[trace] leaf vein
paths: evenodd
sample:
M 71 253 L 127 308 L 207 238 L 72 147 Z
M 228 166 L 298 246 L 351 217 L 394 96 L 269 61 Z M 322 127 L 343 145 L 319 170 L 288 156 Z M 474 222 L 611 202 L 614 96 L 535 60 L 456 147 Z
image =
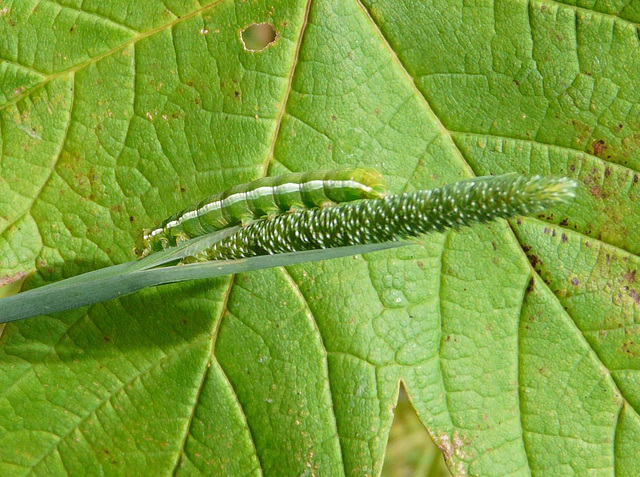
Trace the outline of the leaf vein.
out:
M 185 452 L 185 446 L 191 433 L 191 429 L 196 412 L 196 410 L 214 359 L 215 345 L 220 324 L 224 317 L 228 308 L 228 302 L 234 282 L 235 275 L 231 275 L 227 288 L 224 294 L 219 318 L 214 323 L 209 342 L 209 350 L 204 364 L 205 368 L 195 396 L 190 416 L 186 424 L 180 446 L 171 474 L 172 476 L 176 475 L 183 457 L 188 457 Z
M 133 33 L 140 33 L 139 31 L 132 28 L 128 26 L 96 12 L 91 12 L 84 10 L 80 8 L 75 8 L 69 5 L 63 5 L 53 0 L 40 0 L 40 3 L 45 3 L 56 6 L 62 11 L 65 10 L 69 10 L 75 12 L 79 15 L 83 15 L 94 18 L 105 23 L 111 24 L 113 27 L 121 28 Z
M 577 149 L 572 147 L 564 146 L 542 142 L 538 140 L 514 137 L 491 133 L 464 131 L 451 130 L 451 132 L 454 136 L 481 137 L 487 137 L 508 140 L 516 142 L 527 143 L 557 150 L 575 154 L 583 155 L 596 160 L 640 174 L 640 169 L 636 169 L 626 164 L 622 164 L 606 160 L 602 158 L 583 150 Z
M 145 32 L 140 33 L 139 35 L 107 51 L 97 55 L 68 69 L 51 74 L 43 78 L 43 81 L 32 86 L 11 100 L 6 102 L 0 106 L 1 111 L 25 98 L 35 91 L 42 88 L 48 83 L 57 78 L 76 72 L 101 60 L 123 50 L 127 47 L 135 44 L 142 40 L 172 27 L 177 24 L 192 18 L 214 8 L 225 0 L 215 0 L 207 5 L 181 16 L 169 22 Z
M 333 395 L 331 389 L 331 380 L 327 357 L 329 353 L 325 344 L 323 336 L 309 305 L 308 301 L 302 292 L 299 286 L 287 269 L 287 267 L 282 268 L 286 280 L 289 281 L 294 293 L 298 296 L 304 308 L 307 312 L 305 313 L 310 322 L 314 327 L 322 348 L 324 351 L 324 366 L 327 379 L 327 386 L 329 390 L 329 396 L 331 413 L 333 417 L 334 430 L 338 439 L 338 449 L 340 453 L 340 458 L 343 468 L 343 474 L 347 475 L 347 469 L 345 468 L 344 453 L 341 437 L 338 431 L 338 422 L 333 399 Z
M 412 88 L 416 94 L 421 100 L 435 122 L 438 129 L 447 139 L 449 144 L 455 151 L 458 157 L 462 161 L 462 165 L 466 168 L 469 175 L 474 175 L 472 169 L 455 143 L 449 130 L 444 125 L 431 106 L 426 96 L 418 87 L 413 76 L 394 50 L 379 26 L 374 19 L 370 12 L 362 2 L 362 0 L 355 0 L 370 22 L 379 37 L 388 51 L 392 59 L 400 68 L 409 82 Z
M 534 278 L 530 275 L 527 281 L 527 286 L 523 292 L 518 322 L 518 337 L 516 351 L 516 358 L 518 366 L 517 374 L 518 396 L 518 413 L 524 453 L 526 460 L 526 466 L 530 476 L 532 472 L 529 457 L 529 450 L 527 445 L 527 441 L 525 437 L 525 428 L 523 420 L 523 410 L 522 406 L 524 389 L 522 385 L 523 379 L 523 372 L 522 359 L 523 357 L 521 353 L 522 345 L 521 341 L 522 337 L 522 334 L 520 330 L 520 325 L 523 321 L 524 303 L 529 285 Z
M 30 468 L 30 472 L 34 471 L 48 456 L 57 451 L 61 443 L 65 440 L 70 437 L 72 433 L 93 416 L 102 408 L 110 403 L 112 398 L 121 392 L 127 393 L 126 387 L 139 379 L 144 375 L 174 358 L 179 356 L 185 351 L 201 344 L 202 338 L 191 342 L 154 362 L 145 368 L 138 371 L 127 382 L 121 382 L 119 386 L 110 392 L 108 396 L 97 403 L 93 408 L 88 411 L 82 419 L 73 425 L 71 427 L 66 434 L 58 436 L 57 440 L 52 447 L 39 458 Z M 37 373 L 34 374 L 37 378 Z
M 286 111 L 287 105 L 292 87 L 295 72 L 298 63 L 301 47 L 304 40 L 304 36 L 309 19 L 309 14 L 311 6 L 311 0 L 307 0 L 303 19 L 291 67 L 280 110 L 277 115 L 274 133 L 270 145 L 270 147 L 264 162 L 262 176 L 266 176 L 269 166 L 273 159 L 276 144 L 278 140 L 282 121 Z
M 8 221 L 1 233 L 5 231 L 24 217 L 29 214 L 33 206 L 46 186 L 52 178 L 54 174 L 56 166 L 63 152 L 71 126 L 75 102 L 76 93 L 75 88 L 75 73 L 71 78 L 71 94 L 68 118 L 65 127 L 65 129 L 60 141 L 60 147 L 58 150 L 51 166 L 51 170 L 49 174 L 35 193 L 32 198 L 31 203 L 27 206 L 25 210 L 18 218 L 11 221 Z

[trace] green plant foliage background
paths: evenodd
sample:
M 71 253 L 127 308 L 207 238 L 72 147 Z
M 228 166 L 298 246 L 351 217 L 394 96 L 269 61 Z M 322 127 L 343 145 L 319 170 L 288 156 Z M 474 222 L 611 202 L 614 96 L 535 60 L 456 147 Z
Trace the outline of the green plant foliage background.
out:
M 426 238 L 422 245 L 387 252 L 158 288 L 82 309 L 8 325 L 0 340 L 0 475 L 165 474 L 372 475 L 380 472 L 400 381 L 455 475 L 633 475 L 640 464 L 640 325 L 640 227 L 640 94 L 639 1 L 451 0 L 217 0 L 0 0 L 0 276 L 4 285 L 29 275 L 25 288 L 133 259 L 133 243 L 141 230 L 205 195 L 267 174 L 368 165 L 386 174 L 394 191 L 429 187 L 471 176 L 509 172 L 564 174 L 579 180 L 580 189 L 575 203 L 542 216 Z M 239 31 L 261 21 L 272 23 L 279 37 L 260 53 L 244 51 Z

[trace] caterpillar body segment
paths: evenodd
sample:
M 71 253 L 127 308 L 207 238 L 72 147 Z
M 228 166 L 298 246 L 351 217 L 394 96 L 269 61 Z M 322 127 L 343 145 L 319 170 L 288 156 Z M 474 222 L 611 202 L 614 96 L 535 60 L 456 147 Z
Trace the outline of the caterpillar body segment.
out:
M 183 241 L 236 225 L 245 225 L 256 219 L 279 215 L 292 211 L 323 207 L 349 201 L 384 197 L 387 192 L 386 182 L 379 172 L 370 168 L 293 173 L 263 178 L 225 190 L 180 211 L 153 228 L 144 230 L 141 245 L 136 249 L 137 256 L 142 257 L 178 244 Z

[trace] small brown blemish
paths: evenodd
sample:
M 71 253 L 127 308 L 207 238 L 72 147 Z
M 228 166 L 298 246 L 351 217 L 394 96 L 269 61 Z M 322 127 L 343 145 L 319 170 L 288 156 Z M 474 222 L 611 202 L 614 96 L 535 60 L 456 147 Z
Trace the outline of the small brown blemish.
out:
M 530 279 L 528 284 L 526 290 L 527 293 L 531 293 L 534 290 L 535 286 L 535 281 L 532 279 Z
M 10 284 L 20 280 L 26 277 L 27 273 L 25 271 L 21 271 L 11 276 L 7 275 L 3 277 L 0 277 L 0 287 L 2 287 Z
M 571 279 L 571 284 L 574 286 L 579 286 L 580 284 L 580 282 L 578 278 L 575 277 Z
M 565 227 L 567 226 L 569 222 L 568 223 L 568 218 L 564 218 L 559 224 L 561 226 Z
M 538 256 L 532 254 L 528 257 L 531 264 L 531 265 L 535 268 L 543 262 L 537 257 Z
M 636 270 L 628 271 L 623 275 L 623 277 L 624 279 L 631 283 L 635 283 L 636 277 Z
M 566 234 L 564 233 L 563 232 L 561 236 L 561 240 L 563 243 L 567 243 L 568 242 L 568 238 Z
M 606 148 L 604 139 L 599 139 L 601 140 L 596 141 L 592 144 L 594 156 L 595 155 L 597 156 L 603 153 Z
M 135 218 L 132 216 L 129 217 L 130 222 L 134 222 Z
M 453 452 L 452 446 L 448 434 L 444 434 L 438 437 L 437 445 L 443 453 L 444 460 L 448 461 L 452 458 Z
M 254 23 L 240 31 L 240 39 L 245 50 L 251 52 L 259 52 L 263 51 L 275 43 L 278 37 L 277 31 L 275 29 L 270 23 Z
M 634 344 L 635 344 L 633 340 L 628 340 L 622 343 L 622 351 L 626 354 L 630 356 L 635 356 L 636 354 L 633 349 L 632 350 Z

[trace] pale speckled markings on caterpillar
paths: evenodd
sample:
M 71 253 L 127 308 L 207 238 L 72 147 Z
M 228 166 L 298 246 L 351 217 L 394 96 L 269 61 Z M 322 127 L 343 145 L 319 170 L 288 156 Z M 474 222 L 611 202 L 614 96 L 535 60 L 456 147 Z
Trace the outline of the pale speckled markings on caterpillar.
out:
M 294 173 L 260 179 L 237 186 L 212 196 L 173 215 L 152 229 L 147 229 L 143 232 L 142 243 L 136 252 L 139 257 L 174 246 L 183 241 L 232 226 L 249 223 L 253 220 L 285 213 L 291 210 L 302 210 L 308 208 L 316 208 L 361 199 L 380 198 L 387 194 L 386 181 L 378 171 L 368 168 L 340 170 Z
M 539 176 L 521 176 L 514 173 L 493 177 L 484 177 L 462 181 L 438 188 L 343 204 L 321 209 L 311 209 L 295 214 L 277 216 L 271 220 L 259 220 L 218 242 L 197 257 L 185 259 L 185 263 L 202 259 L 217 260 L 235 259 L 255 256 L 365 244 L 399 241 L 431 232 L 442 232 L 450 228 L 458 228 L 501 218 L 536 214 L 554 205 L 567 202 L 575 196 L 576 182 L 565 177 Z

